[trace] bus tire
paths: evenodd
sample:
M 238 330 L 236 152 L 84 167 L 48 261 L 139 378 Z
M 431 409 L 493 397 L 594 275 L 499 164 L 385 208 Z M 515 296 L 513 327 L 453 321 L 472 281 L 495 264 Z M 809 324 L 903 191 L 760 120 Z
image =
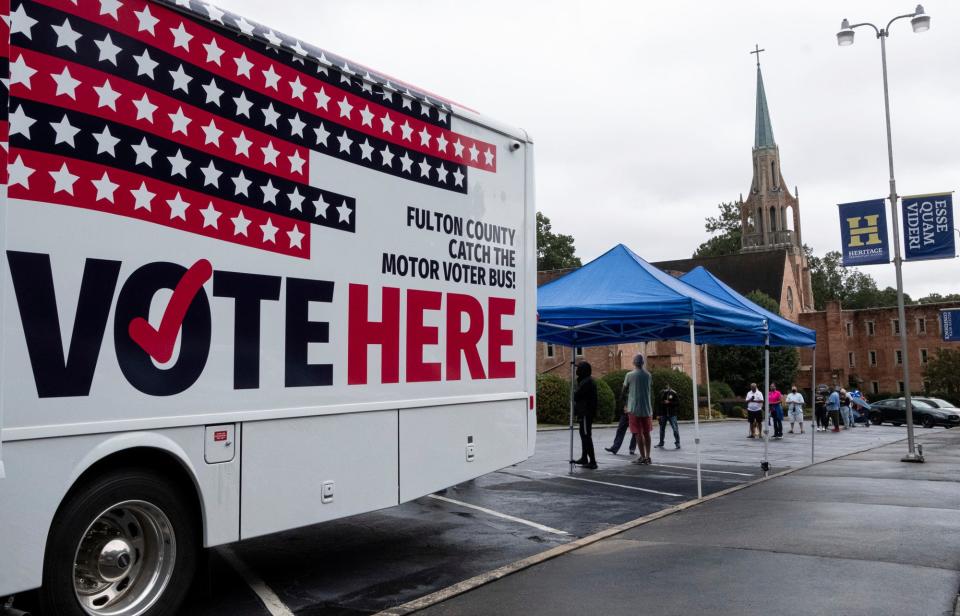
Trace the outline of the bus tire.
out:
M 191 506 L 195 497 L 167 477 L 148 469 L 128 468 L 109 471 L 73 489 L 56 514 L 46 546 L 40 604 L 45 616 L 98 616 L 103 615 L 174 616 L 189 591 L 196 569 L 201 542 L 197 515 Z

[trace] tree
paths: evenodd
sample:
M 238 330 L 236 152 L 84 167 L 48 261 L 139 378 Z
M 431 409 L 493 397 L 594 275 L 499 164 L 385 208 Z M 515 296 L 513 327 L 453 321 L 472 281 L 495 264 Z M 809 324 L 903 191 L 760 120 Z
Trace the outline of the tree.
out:
M 952 293 L 944 295 L 937 293 L 930 293 L 930 294 L 916 301 L 917 303 L 924 304 L 945 302 L 960 301 L 960 293 Z
M 723 202 L 718 205 L 719 215 L 715 217 L 708 217 L 705 221 L 705 229 L 708 233 L 716 234 L 698 247 L 693 256 L 698 257 L 721 256 L 733 254 L 737 254 L 741 248 L 742 229 L 739 204 L 735 202 Z
M 762 388 L 764 367 L 763 348 L 758 346 L 721 346 L 711 345 L 708 349 L 711 379 L 726 382 L 737 395 L 743 395 L 749 388 L 750 383 L 755 382 Z M 799 355 L 797 349 L 792 347 L 775 347 L 770 350 L 770 379 L 782 389 L 790 387 L 796 377 L 799 367 Z M 754 291 L 746 295 L 748 299 L 771 312 L 779 314 L 779 308 L 777 302 L 767 295 L 759 291 Z
M 536 215 L 537 235 L 537 267 L 539 271 L 577 267 L 582 265 L 580 259 L 575 256 L 574 238 L 570 235 L 556 234 L 552 232 L 550 219 L 538 211 Z
M 932 391 L 945 394 L 954 397 L 960 396 L 960 351 L 952 349 L 940 349 L 935 357 L 931 358 L 925 367 L 925 378 L 930 384 Z

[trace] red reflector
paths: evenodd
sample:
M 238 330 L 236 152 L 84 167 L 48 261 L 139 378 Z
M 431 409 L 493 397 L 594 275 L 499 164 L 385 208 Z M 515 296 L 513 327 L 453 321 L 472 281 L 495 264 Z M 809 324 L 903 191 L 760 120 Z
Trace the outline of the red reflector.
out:
M 228 437 L 228 433 L 226 430 L 214 431 L 214 441 L 217 442 L 226 441 Z
M 535 405 L 534 402 L 534 397 L 535 396 L 531 395 L 529 397 L 529 408 L 530 410 L 534 410 Z

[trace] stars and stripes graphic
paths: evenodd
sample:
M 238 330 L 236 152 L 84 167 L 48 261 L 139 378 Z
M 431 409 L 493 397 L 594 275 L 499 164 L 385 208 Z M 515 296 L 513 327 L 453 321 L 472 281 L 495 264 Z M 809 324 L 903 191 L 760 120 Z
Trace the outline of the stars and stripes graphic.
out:
M 355 233 L 359 211 L 355 198 L 326 190 L 316 161 L 328 156 L 382 174 L 456 193 L 467 193 L 468 172 L 496 173 L 496 146 L 450 130 L 450 107 L 442 101 L 413 91 L 299 42 L 200 3 L 178 0 L 175 7 L 144 0 L 14 0 L 10 13 L 9 196 L 119 214 L 223 240 L 308 259 L 312 225 Z M 0 124 L 5 139 L 7 124 Z

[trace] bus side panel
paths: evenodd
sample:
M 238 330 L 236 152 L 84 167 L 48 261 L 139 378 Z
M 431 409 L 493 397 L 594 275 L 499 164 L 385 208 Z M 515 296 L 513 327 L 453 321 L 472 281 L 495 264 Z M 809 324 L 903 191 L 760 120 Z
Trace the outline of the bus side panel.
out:
M 519 462 L 527 458 L 527 399 L 409 409 L 400 411 L 400 501 L 407 501 Z
M 249 422 L 243 424 L 241 535 L 243 539 L 383 508 L 398 504 L 397 410 Z M 333 482 L 333 497 L 325 503 L 322 492 L 324 482 Z

